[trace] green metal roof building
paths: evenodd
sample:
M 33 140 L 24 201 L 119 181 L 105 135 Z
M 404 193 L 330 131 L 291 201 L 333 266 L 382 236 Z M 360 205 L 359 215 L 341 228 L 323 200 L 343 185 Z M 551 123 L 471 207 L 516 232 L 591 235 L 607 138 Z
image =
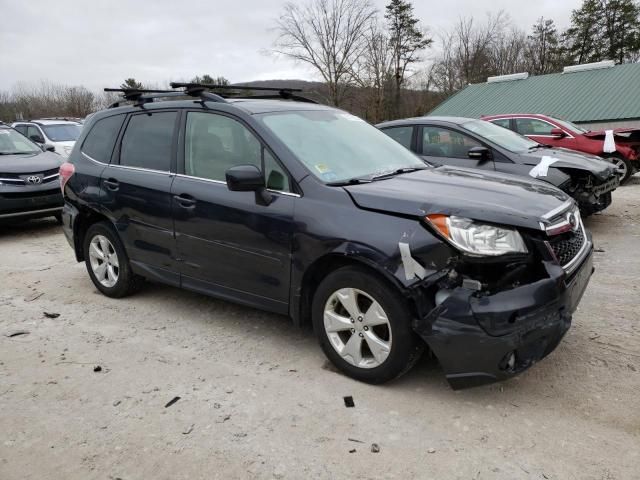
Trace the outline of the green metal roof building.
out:
M 616 65 L 610 61 L 566 67 L 562 73 L 532 76 L 525 73 L 488 78 L 487 83 L 469 85 L 436 107 L 428 115 L 473 117 L 477 118 L 484 115 L 514 113 L 538 113 L 568 120 L 594 129 L 624 127 L 640 127 L 640 63 Z

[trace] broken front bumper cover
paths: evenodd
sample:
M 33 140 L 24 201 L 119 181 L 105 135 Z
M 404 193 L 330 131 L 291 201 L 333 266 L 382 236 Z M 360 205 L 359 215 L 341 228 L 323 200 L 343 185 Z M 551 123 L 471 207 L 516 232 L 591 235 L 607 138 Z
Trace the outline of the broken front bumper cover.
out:
M 572 316 L 585 290 L 593 270 L 592 253 L 593 246 L 589 244 L 589 250 L 582 263 L 569 278 L 562 268 L 549 262 L 545 263 L 549 277 L 539 281 L 487 296 L 476 296 L 474 291 L 461 287 L 454 289 L 451 294 L 425 317 L 415 322 L 414 329 L 424 340 L 438 359 L 452 388 L 456 389 L 476 386 L 509 378 L 525 370 L 553 351 L 569 328 Z

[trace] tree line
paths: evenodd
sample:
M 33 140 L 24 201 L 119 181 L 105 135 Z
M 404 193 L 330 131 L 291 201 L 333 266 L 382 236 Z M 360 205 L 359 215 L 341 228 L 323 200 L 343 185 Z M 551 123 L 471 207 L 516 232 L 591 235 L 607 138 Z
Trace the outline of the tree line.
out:
M 483 20 L 461 16 L 450 29 L 437 35 L 435 39 L 414 12 L 412 3 L 407 0 L 391 0 L 381 16 L 368 0 L 307 0 L 307 3 L 293 2 L 286 4 L 276 24 L 277 36 L 274 52 L 312 66 L 323 79 L 328 89 L 328 100 L 334 105 L 358 110 L 372 122 L 410 115 L 423 114 L 443 99 L 470 84 L 486 81 L 487 77 L 527 71 L 534 75 L 560 72 L 564 66 L 610 59 L 617 63 L 634 62 L 640 60 L 640 6 L 635 0 L 583 0 L 583 4 L 572 12 L 570 27 L 560 31 L 553 19 L 542 17 L 537 19 L 528 33 L 514 26 L 504 11 L 489 15 Z M 424 60 L 435 46 L 438 52 L 428 62 Z
M 485 82 L 487 77 L 526 71 L 533 75 L 560 72 L 564 66 L 611 59 L 618 63 L 636 62 L 640 60 L 640 4 L 635 0 L 586 0 L 572 13 L 569 27 L 563 30 L 551 18 L 539 17 L 528 32 L 514 26 L 504 11 L 488 14 L 483 18 L 461 17 L 449 28 L 435 34 L 416 16 L 410 0 L 390 0 L 383 12 L 377 11 L 368 0 L 301 0 L 285 4 L 274 25 L 276 34 L 272 52 L 312 67 L 323 82 L 313 84 L 311 95 L 320 101 L 346 109 L 374 123 L 384 120 L 425 114 L 443 100 L 471 83 Z M 0 120 L 9 121 L 50 116 L 83 117 L 116 101 L 118 94 L 91 91 L 84 87 L 63 85 L 43 81 L 38 85 L 18 85 L 10 91 L 0 91 Z M 228 79 L 206 74 L 192 78 L 191 82 L 229 85 Z M 122 82 L 121 88 L 167 88 L 128 78 Z

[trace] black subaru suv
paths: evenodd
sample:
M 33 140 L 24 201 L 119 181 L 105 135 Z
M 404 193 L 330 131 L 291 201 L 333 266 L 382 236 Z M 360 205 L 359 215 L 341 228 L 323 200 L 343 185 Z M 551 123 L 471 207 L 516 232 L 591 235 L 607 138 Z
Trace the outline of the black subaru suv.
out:
M 583 217 L 603 210 L 611 204 L 613 191 L 619 186 L 620 181 L 615 166 L 599 157 L 571 150 L 543 145 L 512 131 L 487 121 L 469 118 L 428 116 L 387 122 L 377 125 L 384 132 L 434 165 L 447 165 L 501 172 L 543 180 L 563 190 L 575 199 Z
M 63 161 L 61 156 L 51 152 L 47 147 L 42 148 L 11 127 L 0 124 L 0 223 L 12 222 L 41 217 L 55 217 L 59 219 L 63 204 L 62 196 L 58 179 L 60 166 Z
M 418 157 L 369 124 L 341 110 L 301 101 L 288 89 L 274 94 L 289 101 L 213 94 L 200 85 L 177 84 L 187 90 L 175 94 L 125 92 L 132 105 L 117 104 L 90 117 L 69 160 L 60 169 L 65 201 L 63 220 L 65 234 L 98 290 L 111 297 L 123 297 L 139 288 L 142 279 L 153 280 L 290 316 L 297 325 L 311 321 L 327 358 L 351 377 L 371 383 L 385 382 L 407 372 L 427 346 L 439 360 L 452 387 L 459 388 L 507 378 L 531 366 L 554 349 L 570 326 L 571 317 L 592 275 L 592 243 L 573 200 L 558 189 L 538 181 L 468 169 L 426 166 Z

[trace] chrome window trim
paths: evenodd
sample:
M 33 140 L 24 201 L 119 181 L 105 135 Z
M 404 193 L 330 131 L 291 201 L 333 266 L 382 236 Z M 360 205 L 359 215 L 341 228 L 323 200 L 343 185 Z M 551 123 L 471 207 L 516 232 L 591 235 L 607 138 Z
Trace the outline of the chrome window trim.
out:
M 221 184 L 226 186 L 226 181 L 217 180 L 183 174 L 176 174 L 176 177 L 179 177 L 188 179 L 192 179 L 201 181 L 208 182 L 215 184 Z M 299 198 L 302 196 L 296 193 L 267 189 L 268 192 Z
M 109 168 L 116 168 L 130 170 L 147 172 L 154 173 L 163 174 L 168 176 L 175 175 L 169 171 L 152 169 L 141 167 L 136 167 L 124 165 L 110 164 L 106 166 Z
M 89 160 L 100 165 L 106 166 L 109 165 L 109 164 L 99 161 L 93 158 L 84 152 L 85 151 L 80 150 L 80 153 Z

